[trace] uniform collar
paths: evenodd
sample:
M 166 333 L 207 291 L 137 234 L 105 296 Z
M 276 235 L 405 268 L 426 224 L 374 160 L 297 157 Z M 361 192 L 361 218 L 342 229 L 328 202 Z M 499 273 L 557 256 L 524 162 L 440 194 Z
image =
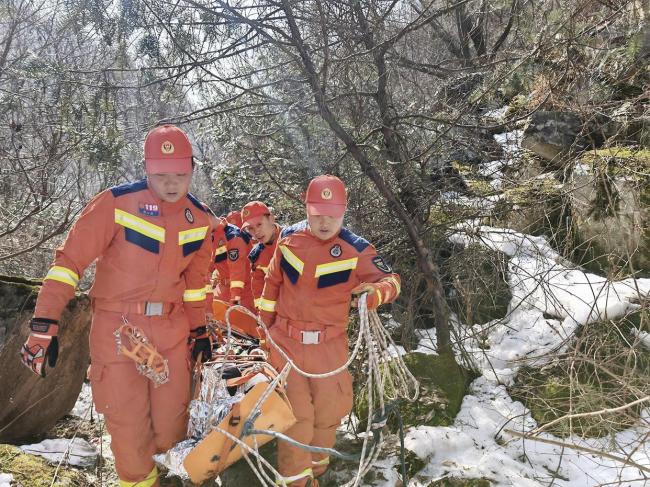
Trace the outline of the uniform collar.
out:
M 262 242 L 263 247 L 264 246 L 268 246 L 272 245 L 279 237 L 282 229 L 276 222 L 275 227 L 275 231 L 272 239 L 268 242 L 264 243 Z
M 343 229 L 343 227 L 342 226 L 338 233 L 326 240 L 321 239 L 311 232 L 311 229 L 308 223 L 307 225 L 307 231 L 312 238 L 319 242 L 323 244 L 327 244 L 330 243 L 339 238 L 340 234 Z

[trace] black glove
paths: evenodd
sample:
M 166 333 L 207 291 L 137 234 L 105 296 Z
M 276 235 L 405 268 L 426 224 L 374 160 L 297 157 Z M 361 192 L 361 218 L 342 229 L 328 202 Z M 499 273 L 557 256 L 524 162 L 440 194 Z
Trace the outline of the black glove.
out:
M 212 359 L 212 344 L 206 326 L 201 326 L 190 331 L 190 349 L 192 358 L 195 362 L 201 353 L 201 362 L 205 362 Z

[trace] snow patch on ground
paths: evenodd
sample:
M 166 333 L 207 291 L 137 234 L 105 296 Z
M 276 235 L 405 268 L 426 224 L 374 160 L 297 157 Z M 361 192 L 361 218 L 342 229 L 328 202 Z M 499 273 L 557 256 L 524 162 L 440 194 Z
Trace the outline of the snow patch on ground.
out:
M 68 464 L 80 467 L 90 467 L 96 464 L 98 456 L 98 450 L 82 438 L 75 438 L 73 439 L 50 439 L 34 444 L 20 446 L 21 450 L 26 453 L 40 456 L 52 463 L 58 463 L 64 461 Z
M 0 487 L 11 487 L 11 484 L 13 480 L 13 476 L 12 474 L 4 473 L 0 473 Z
M 436 480 L 452 476 L 467 478 L 487 478 L 496 486 L 536 486 L 547 485 L 555 478 L 555 486 L 580 487 L 619 482 L 627 486 L 643 486 L 645 481 L 637 468 L 606 458 L 577 451 L 573 448 L 547 444 L 532 440 L 519 438 L 505 431 L 531 432 L 537 425 L 527 409 L 520 403 L 511 399 L 504 386 L 499 386 L 482 376 L 472 384 L 470 394 L 464 398 L 460 413 L 451 427 L 417 427 L 408 431 L 405 438 L 405 446 L 428 464 L 408 485 L 412 487 L 423 487 Z M 650 466 L 650 444 L 646 442 L 637 447 L 648 430 L 650 410 L 646 410 L 645 425 L 619 432 L 614 438 L 584 440 L 576 436 L 558 440 L 567 445 L 606 451 L 646 467 Z M 557 440 L 554 436 L 541 433 L 540 438 Z

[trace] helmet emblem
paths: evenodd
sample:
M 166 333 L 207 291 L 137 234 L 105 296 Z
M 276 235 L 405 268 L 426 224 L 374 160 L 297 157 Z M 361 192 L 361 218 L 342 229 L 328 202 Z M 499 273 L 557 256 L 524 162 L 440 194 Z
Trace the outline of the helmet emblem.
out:
M 173 154 L 175 149 L 173 144 L 169 141 L 164 141 L 161 145 L 161 152 L 164 154 Z

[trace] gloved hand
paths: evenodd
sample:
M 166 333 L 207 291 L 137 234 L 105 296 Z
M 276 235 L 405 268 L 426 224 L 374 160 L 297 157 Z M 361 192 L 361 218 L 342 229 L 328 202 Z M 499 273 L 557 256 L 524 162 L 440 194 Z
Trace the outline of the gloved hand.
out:
M 189 341 L 191 354 L 194 361 L 196 361 L 200 353 L 201 355 L 201 362 L 206 362 L 212 358 L 212 344 L 206 326 L 201 326 L 190 331 L 190 336 Z
M 361 283 L 350 292 L 354 295 L 360 295 L 367 292 L 366 304 L 368 310 L 375 310 L 378 306 L 382 304 L 382 298 L 381 293 L 376 283 Z M 355 296 L 352 300 L 351 304 L 355 307 L 358 307 L 359 296 Z
M 58 356 L 58 321 L 45 318 L 32 318 L 30 325 L 31 332 L 20 353 L 22 363 L 29 368 L 36 374 L 45 377 L 46 373 L 46 359 L 48 367 L 55 367 Z

